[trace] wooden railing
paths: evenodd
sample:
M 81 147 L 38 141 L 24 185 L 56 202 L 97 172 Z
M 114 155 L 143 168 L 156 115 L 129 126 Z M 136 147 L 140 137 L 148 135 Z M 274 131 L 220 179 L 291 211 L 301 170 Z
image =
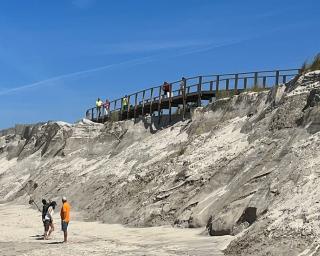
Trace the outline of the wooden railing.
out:
M 213 97 L 217 97 L 219 93 L 232 91 L 235 94 L 247 90 L 251 90 L 254 88 L 268 89 L 281 83 L 285 83 L 300 73 L 300 69 L 287 69 L 283 70 L 261 71 L 230 74 L 224 74 L 206 75 L 191 77 L 176 81 L 170 83 L 171 89 L 169 104 L 169 113 L 171 117 L 171 100 L 182 96 L 184 104 L 182 104 L 184 108 L 189 95 L 197 95 L 196 104 L 197 106 L 201 106 L 202 102 L 202 95 L 212 93 Z M 127 117 L 129 118 L 129 113 L 134 112 L 134 118 L 137 118 L 137 112 L 136 110 L 141 108 L 139 115 L 144 116 L 146 112 L 150 114 L 155 111 L 153 104 L 157 104 L 158 108 L 157 110 L 160 114 L 161 104 L 164 98 L 163 96 L 162 85 L 152 87 L 127 95 L 128 103 L 128 107 L 123 110 L 122 101 L 123 97 L 111 101 L 110 104 L 109 114 L 115 112 L 119 112 L 122 120 L 124 110 L 128 113 Z M 91 120 L 95 121 L 104 120 L 106 119 L 104 106 L 101 108 L 100 115 L 96 107 L 86 110 L 86 117 Z M 180 87 L 182 83 L 183 88 Z

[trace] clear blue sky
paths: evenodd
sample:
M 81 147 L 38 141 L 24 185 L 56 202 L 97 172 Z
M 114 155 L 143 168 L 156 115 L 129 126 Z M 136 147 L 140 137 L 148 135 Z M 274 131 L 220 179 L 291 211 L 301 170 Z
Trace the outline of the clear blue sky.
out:
M 83 116 L 86 109 L 93 105 L 97 96 L 113 99 L 146 87 L 159 85 L 165 80 L 172 81 L 184 76 L 225 72 L 249 71 L 262 69 L 291 68 L 299 67 L 304 61 L 320 51 L 320 18 L 320 0 L 314 0 L 242 0 L 117 0 L 112 1 L 102 0 L 30 0 L 26 1 L 14 0 L 1 0 L 0 6 L 0 129 L 12 126 L 17 123 L 29 123 L 50 120 L 76 121 Z

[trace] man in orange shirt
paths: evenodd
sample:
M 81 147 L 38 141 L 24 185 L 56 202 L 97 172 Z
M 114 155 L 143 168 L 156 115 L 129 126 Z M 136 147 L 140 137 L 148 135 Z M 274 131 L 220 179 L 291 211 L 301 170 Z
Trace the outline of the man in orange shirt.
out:
M 69 202 L 68 204 L 67 199 L 64 195 L 62 198 L 62 202 L 63 204 L 61 208 L 60 214 L 61 218 L 61 222 L 62 230 L 64 233 L 64 243 L 68 242 L 67 241 L 67 230 L 70 219 L 70 207 L 71 209 Z

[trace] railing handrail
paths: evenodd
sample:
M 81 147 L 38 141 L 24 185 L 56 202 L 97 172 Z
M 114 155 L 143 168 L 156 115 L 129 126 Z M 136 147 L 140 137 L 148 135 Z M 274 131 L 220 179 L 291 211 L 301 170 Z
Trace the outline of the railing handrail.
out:
M 235 76 L 236 74 L 241 75 L 251 74 L 258 73 L 273 73 L 277 71 L 282 72 L 294 71 L 298 71 L 301 69 L 284 69 L 280 70 L 280 69 L 278 70 L 269 70 L 255 71 L 247 72 L 231 73 L 216 74 L 210 75 L 202 75 L 202 77 L 221 76 L 219 77 L 224 76 Z
M 286 77 L 294 76 L 300 73 L 300 69 L 295 68 L 293 69 L 281 69 L 271 70 L 253 71 L 249 72 L 229 73 L 218 74 L 206 75 L 202 75 L 184 78 L 186 82 L 190 80 L 201 79 L 201 83 L 204 84 L 215 83 L 217 82 L 216 78 L 219 77 L 219 82 L 226 81 L 250 79 L 265 78 L 277 77 L 277 74 L 280 77 L 288 76 Z M 157 86 L 149 87 L 149 88 L 132 93 L 127 95 L 127 97 L 137 96 L 144 93 L 149 92 L 149 91 L 162 88 L 162 84 Z M 121 107 L 117 107 L 116 103 L 118 102 L 122 104 L 123 97 L 115 99 L 110 102 L 110 111 L 114 105 L 113 111 L 121 109 Z M 139 101 L 144 102 L 151 99 L 159 98 L 159 96 L 153 96 Z M 189 89 L 198 85 L 198 81 L 193 84 L 186 86 L 186 89 Z M 171 85 L 182 83 L 182 79 L 176 81 L 168 83 Z M 202 82 L 202 78 L 210 78 L 211 76 L 215 80 L 203 81 Z M 282 74 L 282 73 L 291 71 L 297 72 L 293 74 Z M 97 107 L 91 107 L 87 111 L 93 111 Z M 172 86 L 171 86 L 171 94 L 180 90 L 172 90 Z M 273 72 L 273 75 L 269 74 Z M 266 75 L 260 75 L 264 73 Z M 246 76 L 251 75 L 253 76 Z M 130 106 L 130 101 L 129 104 Z

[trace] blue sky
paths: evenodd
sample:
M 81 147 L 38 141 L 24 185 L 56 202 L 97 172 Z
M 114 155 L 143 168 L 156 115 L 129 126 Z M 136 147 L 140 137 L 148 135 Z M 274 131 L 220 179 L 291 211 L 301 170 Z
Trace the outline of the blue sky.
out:
M 143 88 L 162 84 L 164 80 L 172 81 L 181 78 L 201 74 L 248 71 L 264 69 L 291 68 L 299 67 L 304 60 L 311 58 L 320 51 L 319 19 L 320 1 L 316 0 L 297 1 L 293 0 L 242 0 L 119 0 L 115 1 L 99 0 L 30 0 L 26 1 L 14 0 L 1 0 L 0 8 L 0 129 L 12 126 L 17 123 L 30 123 L 49 120 L 60 120 L 73 122 L 83 117 L 85 110 L 93 105 L 97 97 L 114 99 Z

